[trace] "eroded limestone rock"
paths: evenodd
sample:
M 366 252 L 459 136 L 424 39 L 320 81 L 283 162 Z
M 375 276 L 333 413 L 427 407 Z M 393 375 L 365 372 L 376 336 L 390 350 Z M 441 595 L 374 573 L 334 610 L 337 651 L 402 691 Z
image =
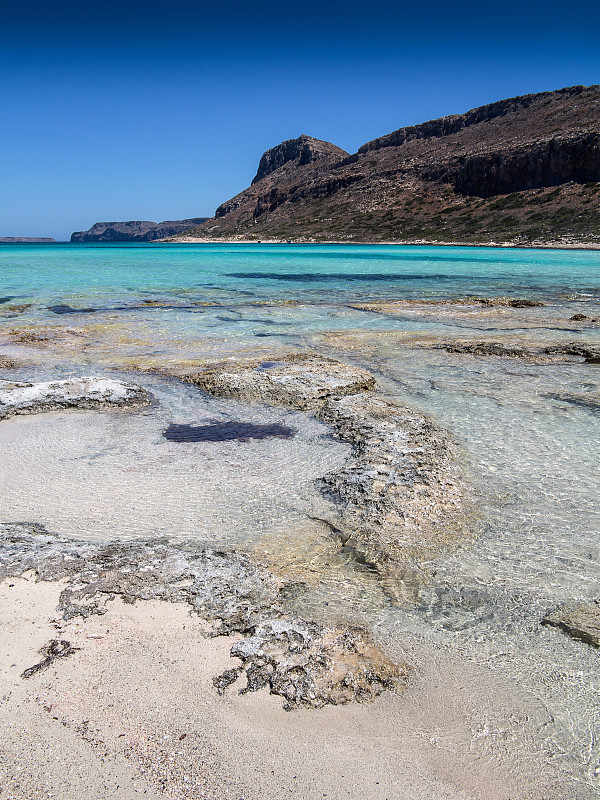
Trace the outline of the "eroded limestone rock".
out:
M 118 596 L 126 602 L 149 599 L 186 603 L 211 626 L 208 635 L 217 636 L 238 633 L 246 637 L 232 646 L 231 655 L 240 659 L 240 666 L 215 677 L 214 684 L 221 692 L 244 673 L 247 685 L 241 691 L 254 691 L 266 685 L 273 694 L 282 696 L 288 709 L 303 705 L 312 707 L 371 699 L 387 689 L 398 688 L 405 684 L 409 671 L 406 665 L 393 663 L 359 631 L 324 627 L 286 612 L 281 601 L 286 586 L 270 572 L 239 553 L 218 551 L 191 543 L 176 545 L 164 541 L 104 542 L 79 541 L 55 535 L 37 525 L 18 523 L 0 523 L 0 580 L 33 571 L 39 580 L 64 580 L 66 584 L 60 596 L 59 609 L 65 619 L 106 613 L 106 603 Z
M 582 358 L 589 363 L 597 363 L 600 359 L 600 348 L 593 345 L 575 342 L 539 347 L 510 344 L 494 341 L 466 341 L 450 341 L 428 345 L 434 349 L 442 349 L 452 353 L 519 358 L 535 362 L 546 363 L 558 360 L 562 361 Z
M 257 627 L 251 636 L 232 646 L 231 655 L 243 661 L 239 671 L 246 671 L 247 685 L 241 691 L 254 691 L 268 685 L 272 693 L 283 696 L 288 709 L 300 704 L 315 707 L 344 704 L 353 700 L 363 701 L 373 699 L 386 689 L 395 689 L 408 679 L 408 669 L 403 665 L 395 664 L 365 639 L 359 631 L 327 628 L 290 616 L 283 618 L 266 620 Z M 228 671 L 213 681 L 220 690 L 235 677 L 232 671 Z
M 321 356 L 301 353 L 288 355 L 270 361 L 253 359 L 219 363 L 199 373 L 187 375 L 186 380 L 199 386 L 212 395 L 242 400 L 264 402 L 287 406 L 300 410 L 313 410 L 320 407 L 328 398 L 349 395 L 374 389 L 375 380 L 368 372 Z
M 596 647 L 600 647 L 600 599 L 590 604 L 581 604 L 569 606 L 561 606 L 548 614 L 542 619 L 542 624 L 559 628 L 573 637 Z
M 107 378 L 95 377 L 80 377 L 57 381 L 34 383 L 0 381 L 0 420 L 18 414 L 29 414 L 68 408 L 79 408 L 86 409 L 110 407 L 125 407 L 145 404 L 148 400 L 148 393 L 139 386 Z
M 401 586 L 402 579 L 420 569 L 417 564 L 457 538 L 463 521 L 464 492 L 453 444 L 428 418 L 412 409 L 397 406 L 372 394 L 375 379 L 367 372 L 325 357 L 301 354 L 271 361 L 242 361 L 216 365 L 186 378 L 214 395 L 284 405 L 313 412 L 316 417 L 332 427 L 335 436 L 353 445 L 352 457 L 340 468 L 322 478 L 321 487 L 337 504 L 340 513 L 334 523 L 344 543 L 353 546 L 361 558 L 374 566 L 387 581 L 387 587 L 393 597 L 406 594 L 406 586 Z

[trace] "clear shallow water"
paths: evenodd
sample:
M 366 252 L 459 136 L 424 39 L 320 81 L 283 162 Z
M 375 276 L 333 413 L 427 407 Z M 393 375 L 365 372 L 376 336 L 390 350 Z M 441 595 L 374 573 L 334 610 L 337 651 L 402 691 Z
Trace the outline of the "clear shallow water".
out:
M 294 602 L 317 616 L 363 622 L 394 650 L 409 634 L 486 669 L 525 691 L 524 705 L 513 721 L 486 719 L 486 709 L 473 710 L 473 738 L 453 741 L 451 746 L 507 763 L 531 756 L 505 732 L 512 726 L 534 725 L 533 752 L 563 775 L 564 797 L 591 797 L 600 791 L 600 653 L 538 623 L 544 612 L 564 600 L 587 600 L 600 596 L 600 506 L 598 496 L 600 437 L 600 367 L 581 362 L 540 364 L 419 349 L 418 340 L 477 338 L 538 345 L 571 341 L 600 344 L 598 324 L 571 322 L 573 312 L 600 318 L 600 253 L 482 248 L 195 245 L 166 246 L 54 245 L 0 247 L 0 297 L 18 297 L 0 306 L 0 350 L 33 362 L 12 375 L 58 375 L 140 363 L 153 366 L 217 357 L 309 347 L 372 369 L 388 394 L 431 415 L 461 444 L 480 514 L 473 540 L 429 565 L 431 579 L 415 607 L 391 608 L 374 575 L 337 551 L 318 521 L 320 499 L 311 482 L 344 459 L 345 449 L 327 437 L 327 431 L 303 415 L 207 400 L 194 388 L 135 374 L 156 393 L 160 405 L 138 415 L 49 415 L 3 422 L 0 434 L 4 512 L 14 519 L 33 518 L 77 535 L 179 535 L 244 547 L 267 559 L 275 569 L 306 584 Z M 295 427 L 297 435 L 289 440 L 184 444 L 165 441 L 161 431 L 170 424 L 198 424 L 235 418 L 258 424 L 277 422 Z M 461 297 L 473 295 L 539 298 L 544 307 L 523 309 L 409 305 L 379 312 L 350 307 L 365 301 Z M 60 331 L 46 342 L 22 343 L 11 332 L 37 327 Z M 48 307 L 59 304 L 99 310 L 60 314 Z M 23 313 L 2 310 L 15 303 L 34 303 Z M 143 309 L 143 299 L 160 300 L 167 304 Z
M 441 297 L 480 294 L 516 294 L 541 292 L 548 294 L 597 293 L 600 253 L 591 251 L 568 251 L 501 248 L 476 248 L 379 245 L 375 246 L 206 244 L 202 245 L 78 244 L 58 244 L 48 245 L 0 245 L 0 278 L 4 293 L 29 298 L 64 300 L 68 297 L 95 298 L 101 304 L 118 298 L 124 301 L 141 293 L 180 292 L 192 298 L 225 301 L 237 298 L 335 300 L 397 296 L 416 297 Z

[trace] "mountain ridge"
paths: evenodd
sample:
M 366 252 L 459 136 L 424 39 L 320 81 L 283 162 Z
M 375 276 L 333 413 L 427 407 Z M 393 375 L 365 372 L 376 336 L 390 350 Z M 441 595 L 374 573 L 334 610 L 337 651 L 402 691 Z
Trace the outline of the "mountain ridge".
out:
M 182 220 L 157 222 L 135 220 L 120 222 L 97 222 L 87 230 L 72 233 L 70 242 L 112 242 L 127 241 L 136 242 L 153 241 L 179 234 L 193 226 L 204 222 L 209 218 L 203 217 Z
M 267 239 L 305 241 L 405 241 L 424 240 L 475 243 L 495 240 L 515 244 L 554 239 L 600 242 L 600 86 L 576 86 L 501 100 L 465 112 L 402 128 L 363 144 L 353 155 L 332 144 L 303 135 L 266 150 L 261 159 L 252 185 L 218 207 L 214 217 L 186 232 L 186 236 L 201 239 Z

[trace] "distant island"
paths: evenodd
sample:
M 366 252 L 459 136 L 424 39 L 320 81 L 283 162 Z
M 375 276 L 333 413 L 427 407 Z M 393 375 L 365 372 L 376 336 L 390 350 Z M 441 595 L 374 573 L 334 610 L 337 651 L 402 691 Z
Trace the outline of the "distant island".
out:
M 283 142 L 264 153 L 251 186 L 218 207 L 214 217 L 174 237 L 171 241 L 210 241 L 381 242 L 588 246 L 600 246 L 600 86 L 576 86 L 560 90 L 520 96 L 395 131 L 365 144 L 353 155 L 332 144 L 305 135 Z
M 0 237 L 0 243 L 51 243 L 57 241 L 53 238 L 45 237 Z
M 174 236 L 203 223 L 209 218 L 200 217 L 182 220 L 157 222 L 147 221 L 103 222 L 95 223 L 88 231 L 74 232 L 71 236 L 70 242 L 147 242 Z

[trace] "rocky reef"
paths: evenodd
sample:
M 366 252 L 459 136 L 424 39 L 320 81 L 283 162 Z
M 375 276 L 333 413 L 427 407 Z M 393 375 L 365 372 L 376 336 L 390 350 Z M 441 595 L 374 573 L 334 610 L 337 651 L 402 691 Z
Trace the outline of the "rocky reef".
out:
M 335 436 L 353 446 L 352 456 L 342 467 L 321 478 L 320 487 L 337 505 L 338 515 L 328 522 L 344 544 L 354 548 L 362 559 L 378 570 L 390 595 L 397 599 L 413 592 L 420 562 L 459 538 L 465 522 L 464 488 L 454 446 L 447 436 L 422 414 L 374 395 L 375 381 L 370 373 L 328 358 L 310 354 L 293 354 L 273 361 L 243 360 L 214 366 L 185 378 L 215 396 L 270 403 L 311 411 L 319 420 L 328 424 Z
M 68 408 L 88 409 L 114 407 L 132 407 L 146 404 L 149 399 L 145 390 L 138 386 L 107 378 L 91 377 L 81 377 L 49 382 L 29 383 L 0 380 L 0 420 L 18 414 L 31 414 Z
M 600 348 L 594 345 L 581 342 L 570 342 L 562 344 L 535 347 L 495 341 L 463 341 L 440 342 L 426 347 L 437 349 L 442 349 L 452 353 L 477 355 L 478 356 L 493 356 L 513 358 L 520 358 L 532 361 L 539 361 L 543 363 L 550 361 L 570 361 L 583 359 L 585 363 L 598 363 L 600 359 Z
M 547 614 L 542 621 L 542 625 L 557 627 L 573 637 L 596 647 L 600 647 L 600 599 L 588 604 L 564 605 Z
M 117 597 L 128 603 L 144 600 L 184 602 L 209 625 L 207 636 L 241 634 L 243 638 L 232 646 L 231 655 L 240 660 L 240 665 L 214 678 L 214 685 L 220 693 L 245 674 L 246 684 L 240 691 L 255 691 L 264 687 L 283 698 L 287 709 L 301 706 L 318 707 L 372 699 L 385 690 L 400 689 L 406 682 L 410 673 L 407 665 L 394 663 L 358 630 L 331 628 L 312 623 L 286 611 L 282 603 L 284 584 L 266 569 L 253 563 L 243 554 L 213 550 L 190 543 L 175 545 L 163 540 L 126 542 L 116 541 L 101 542 L 81 541 L 55 535 L 38 525 L 22 523 L 0 523 L 0 581 L 32 571 L 40 581 L 64 581 L 58 609 L 65 620 L 106 613 L 108 602 Z M 43 661 L 31 668 L 36 671 L 55 658 L 69 654 L 69 642 L 65 640 L 47 645 Z

